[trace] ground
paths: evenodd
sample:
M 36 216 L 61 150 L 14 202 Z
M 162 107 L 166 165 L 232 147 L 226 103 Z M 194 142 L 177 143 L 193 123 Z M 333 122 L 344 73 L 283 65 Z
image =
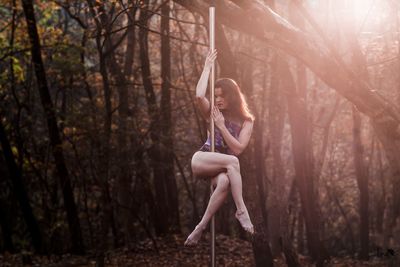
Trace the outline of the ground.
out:
M 158 252 L 154 247 L 154 243 L 149 239 L 132 245 L 132 246 L 114 250 L 107 252 L 105 262 L 108 267 L 170 267 L 205 267 L 209 266 L 210 251 L 209 250 L 209 236 L 206 236 L 196 248 L 187 248 L 183 246 L 184 241 L 184 237 L 180 235 L 173 235 L 162 238 L 156 240 Z M 96 267 L 95 257 L 89 255 L 85 256 L 63 255 L 40 256 L 25 252 L 26 253 L 12 254 L 7 253 L 0 255 L 0 267 L 37 266 L 60 267 Z M 217 266 L 232 267 L 241 267 L 254 266 L 254 262 L 252 250 L 250 242 L 238 239 L 230 238 L 219 234 L 216 241 Z M 399 265 L 386 259 L 373 258 L 369 261 L 359 261 L 349 258 L 334 258 L 325 266 L 332 267 L 360 267 L 364 266 L 383 267 L 399 267 Z M 303 267 L 313 266 L 306 257 L 299 256 Z M 286 266 L 283 259 L 275 260 L 275 266 L 280 267 Z

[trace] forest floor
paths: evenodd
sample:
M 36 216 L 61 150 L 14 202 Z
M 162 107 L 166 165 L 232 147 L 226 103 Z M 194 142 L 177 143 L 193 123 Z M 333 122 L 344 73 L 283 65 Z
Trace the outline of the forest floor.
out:
M 131 246 L 107 252 L 105 258 L 105 266 L 112 267 L 177 267 L 204 267 L 209 266 L 209 236 L 204 237 L 196 248 L 187 248 L 183 246 L 184 240 L 183 236 L 174 235 L 154 240 L 157 242 L 157 250 L 155 249 L 154 242 L 147 240 L 140 242 Z M 6 253 L 0 255 L 0 267 L 38 266 L 59 267 L 96 267 L 96 261 L 94 256 L 59 255 L 41 256 L 28 253 L 12 254 Z M 254 261 L 253 254 L 250 242 L 238 239 L 230 238 L 222 235 L 218 235 L 216 240 L 217 266 L 241 267 L 254 266 Z M 389 260 L 389 259 L 373 257 L 370 261 L 360 261 L 350 258 L 332 258 L 326 267 L 359 267 L 363 266 L 384 267 L 400 267 L 399 261 L 395 262 Z M 302 266 L 306 267 L 310 267 L 314 266 L 307 257 L 299 257 Z M 279 259 L 274 262 L 275 267 L 282 267 L 286 266 L 283 259 Z

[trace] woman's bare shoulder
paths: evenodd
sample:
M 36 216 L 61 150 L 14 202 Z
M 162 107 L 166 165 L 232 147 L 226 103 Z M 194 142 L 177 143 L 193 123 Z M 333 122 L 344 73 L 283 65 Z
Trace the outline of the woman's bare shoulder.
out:
M 243 120 L 241 124 L 242 126 L 242 128 L 247 127 L 252 127 L 254 123 L 254 120 L 252 119 L 247 119 Z

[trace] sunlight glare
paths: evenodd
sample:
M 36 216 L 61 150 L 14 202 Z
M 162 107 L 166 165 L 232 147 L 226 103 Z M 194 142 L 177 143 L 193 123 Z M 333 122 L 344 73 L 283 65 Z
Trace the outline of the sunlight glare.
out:
M 364 30 L 370 30 L 373 28 L 379 27 L 379 24 L 383 22 L 388 15 L 389 11 L 385 1 L 379 0 L 352 0 L 347 2 L 354 6 L 348 6 L 347 9 L 351 18 L 349 22 L 351 22 L 357 29 Z

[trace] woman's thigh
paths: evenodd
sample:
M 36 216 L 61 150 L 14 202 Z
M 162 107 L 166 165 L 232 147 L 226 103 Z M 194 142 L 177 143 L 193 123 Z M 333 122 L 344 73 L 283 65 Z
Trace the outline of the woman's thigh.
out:
M 196 176 L 205 177 L 203 176 L 213 177 L 217 176 L 219 173 L 227 171 L 226 167 L 238 161 L 236 157 L 232 155 L 228 155 L 220 153 L 212 152 L 208 152 L 198 151 L 193 155 L 191 164 L 193 173 Z

